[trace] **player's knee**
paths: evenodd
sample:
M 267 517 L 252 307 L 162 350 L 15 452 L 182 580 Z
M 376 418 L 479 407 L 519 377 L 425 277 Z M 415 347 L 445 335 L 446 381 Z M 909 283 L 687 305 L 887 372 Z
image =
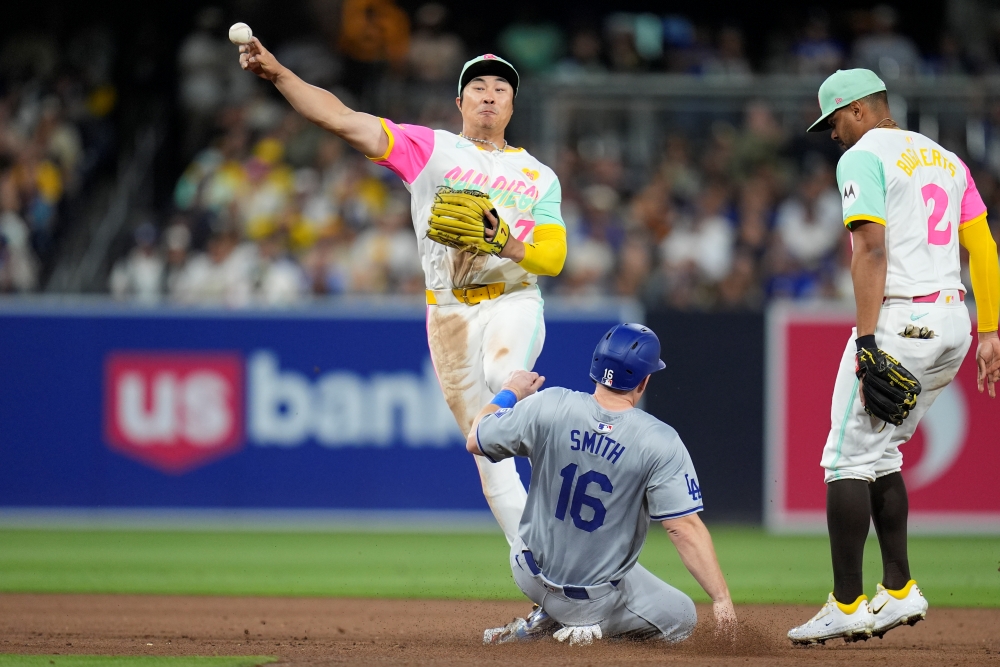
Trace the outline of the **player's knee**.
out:
M 484 373 L 487 386 L 490 392 L 497 393 L 501 390 L 504 383 L 515 368 L 507 364 L 493 363 L 495 364 L 487 364 L 484 369 Z
M 697 624 L 697 613 L 695 605 L 693 601 L 690 597 L 683 595 L 677 600 L 675 608 L 671 610 L 674 616 L 674 621 L 669 628 L 663 634 L 662 639 L 669 642 L 677 642 L 682 641 L 691 636 Z

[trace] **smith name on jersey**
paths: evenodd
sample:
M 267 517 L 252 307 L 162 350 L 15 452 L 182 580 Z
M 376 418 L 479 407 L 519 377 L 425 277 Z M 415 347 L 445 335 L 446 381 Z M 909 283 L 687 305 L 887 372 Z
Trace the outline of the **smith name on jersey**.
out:
M 592 585 L 620 580 L 635 564 L 644 543 L 650 520 L 663 521 L 703 510 L 701 493 L 691 458 L 675 430 L 639 408 L 617 413 L 604 409 L 592 395 L 556 387 L 542 391 L 517 403 L 514 408 L 486 416 L 478 425 L 477 436 L 482 454 L 495 461 L 513 456 L 525 456 L 531 461 L 531 489 L 519 528 L 519 536 L 531 550 L 539 567 L 551 581 L 566 585 Z

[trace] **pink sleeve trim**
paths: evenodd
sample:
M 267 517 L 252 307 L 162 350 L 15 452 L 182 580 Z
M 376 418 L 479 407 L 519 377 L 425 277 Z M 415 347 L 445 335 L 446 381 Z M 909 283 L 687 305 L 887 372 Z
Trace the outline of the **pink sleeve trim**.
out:
M 377 164 L 387 167 L 399 176 L 405 183 L 410 184 L 414 181 L 428 163 L 434 148 L 434 132 L 430 128 L 414 125 L 398 125 L 387 119 L 380 119 L 389 141 L 388 149 L 384 155 L 378 158 L 368 158 Z
M 960 226 L 971 222 L 982 216 L 986 213 L 987 208 L 976 186 L 969 169 L 961 159 L 960 161 L 967 177 L 967 186 L 961 202 L 960 217 Z

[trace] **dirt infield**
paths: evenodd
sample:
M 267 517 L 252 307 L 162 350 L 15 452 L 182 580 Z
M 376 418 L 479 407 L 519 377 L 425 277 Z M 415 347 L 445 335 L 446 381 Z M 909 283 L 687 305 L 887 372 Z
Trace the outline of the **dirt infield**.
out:
M 0 653 L 40 653 L 141 655 L 274 655 L 285 665 L 507 665 L 511 663 L 538 665 L 748 665 L 826 665 L 834 663 L 912 665 L 1000 665 L 1000 609 L 943 609 L 932 606 L 926 622 L 892 631 L 884 639 L 849 645 L 833 641 L 822 647 L 792 648 L 783 637 L 789 627 L 807 619 L 817 608 L 785 606 L 738 606 L 742 621 L 741 638 L 735 645 L 721 645 L 714 640 L 708 623 L 702 623 L 693 638 L 679 645 L 602 642 L 590 647 L 569 647 L 548 639 L 528 645 L 481 646 L 482 630 L 528 612 L 528 603 L 497 602 L 141 596 L 0 594 Z M 698 607 L 703 619 L 710 610 Z

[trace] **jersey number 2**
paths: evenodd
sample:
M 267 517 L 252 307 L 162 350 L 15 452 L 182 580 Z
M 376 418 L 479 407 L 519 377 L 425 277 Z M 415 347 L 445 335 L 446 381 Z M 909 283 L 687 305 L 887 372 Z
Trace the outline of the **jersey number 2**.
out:
M 928 245 L 948 245 L 952 237 L 951 221 L 942 221 L 947 211 L 949 198 L 945 190 L 936 184 L 926 184 L 921 190 L 925 206 L 932 201 L 933 207 L 928 217 L 927 223 L 928 227 Z
M 609 478 L 602 473 L 592 470 L 580 475 L 577 480 L 575 493 L 570 504 L 570 495 L 578 467 L 577 464 L 569 464 L 560 471 L 560 475 L 563 479 L 555 513 L 555 517 L 561 521 L 565 520 L 567 508 L 576 527 L 587 532 L 592 532 L 599 528 L 604 523 L 606 516 L 606 509 L 600 499 L 587 495 L 588 485 L 597 484 L 604 493 L 612 493 L 613 486 Z M 594 516 L 588 520 L 583 519 L 581 511 L 583 506 L 591 507 Z

